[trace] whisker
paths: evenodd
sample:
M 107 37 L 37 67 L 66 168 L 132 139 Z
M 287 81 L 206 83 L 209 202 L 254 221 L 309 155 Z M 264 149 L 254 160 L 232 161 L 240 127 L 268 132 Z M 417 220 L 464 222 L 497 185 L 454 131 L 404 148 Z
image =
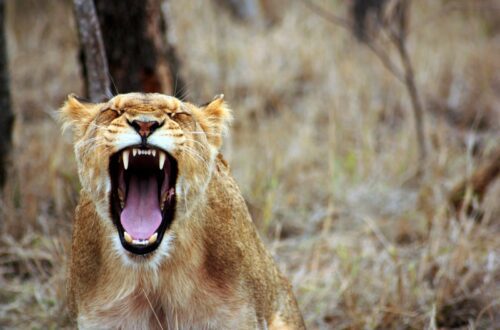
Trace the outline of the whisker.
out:
M 205 145 L 199 141 L 197 141 L 193 139 L 185 138 L 185 141 L 193 142 L 198 144 L 202 149 L 206 150 L 206 145 Z
M 151 310 L 160 328 L 163 330 L 163 328 L 158 316 L 154 309 L 152 304 L 149 298 L 144 289 L 142 289 L 144 296 L 145 296 Z
M 188 132 L 185 133 L 189 133 L 197 135 L 201 135 L 214 136 L 218 136 L 221 134 L 207 133 L 209 132 L 197 131 L 192 131 Z
M 190 156 L 198 158 L 199 161 L 204 165 L 206 170 L 208 171 L 209 169 L 207 161 L 201 156 L 193 149 L 189 147 L 185 146 L 184 145 L 181 149 L 186 152 Z

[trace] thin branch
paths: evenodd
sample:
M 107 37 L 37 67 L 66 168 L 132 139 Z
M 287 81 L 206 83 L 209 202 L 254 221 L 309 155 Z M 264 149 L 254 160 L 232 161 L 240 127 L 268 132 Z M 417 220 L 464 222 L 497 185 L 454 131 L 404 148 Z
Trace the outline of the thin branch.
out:
M 407 50 L 405 42 L 402 39 L 396 46 L 400 55 L 405 71 L 406 86 L 413 106 L 414 112 L 417 140 L 419 148 L 419 162 L 422 166 L 427 157 L 427 146 L 425 136 L 424 119 L 423 121 L 424 113 L 423 109 L 416 85 L 413 67 Z
M 398 69 L 396 65 L 392 62 L 387 52 L 380 48 L 374 43 L 371 41 L 366 41 L 365 43 L 368 48 L 373 52 L 380 61 L 385 68 L 392 74 L 393 74 L 396 79 L 403 84 L 405 84 L 405 74 Z
M 421 175 L 425 169 L 425 162 L 427 158 L 427 145 L 425 135 L 425 129 L 424 112 L 415 80 L 415 76 L 413 67 L 407 48 L 406 39 L 407 41 L 407 25 L 410 6 L 410 0 L 400 0 L 397 13 L 395 18 L 397 29 L 394 25 L 388 29 L 390 38 L 398 52 L 400 58 L 404 69 L 405 86 L 409 94 L 414 116 L 419 159 L 419 166 L 417 175 Z
M 399 13 L 392 18 L 396 20 L 397 26 L 390 25 L 386 25 L 381 28 L 382 33 L 388 32 L 388 38 L 397 51 L 403 66 L 403 71 L 398 68 L 389 56 L 387 51 L 380 47 L 367 35 L 365 31 L 358 31 L 363 42 L 376 56 L 381 62 L 384 67 L 400 82 L 404 85 L 408 92 L 413 110 L 418 148 L 419 166 L 417 172 L 417 176 L 423 174 L 425 161 L 427 157 L 427 146 L 425 137 L 424 120 L 424 111 L 418 94 L 413 67 L 406 47 L 407 30 L 405 25 L 407 20 L 406 17 L 409 6 L 408 0 L 402 0 L 399 4 Z M 351 31 L 354 25 L 351 21 L 338 17 L 310 0 L 302 0 L 309 8 L 323 18 L 336 25 Z
M 365 33 L 366 32 L 361 31 L 362 36 L 367 47 L 373 52 L 383 65 L 389 72 L 395 76 L 395 78 L 403 84 L 405 84 L 405 77 L 404 75 L 391 60 L 389 56 L 386 52 L 371 41 Z M 350 31 L 352 30 L 353 24 L 351 21 L 335 15 L 329 11 L 310 0 L 302 0 L 303 3 L 312 11 L 324 19 L 335 25 L 339 26 Z
M 349 30 L 352 28 L 352 23 L 351 21 L 335 15 L 327 10 L 325 10 L 322 6 L 318 5 L 312 1 L 310 0 L 302 0 L 302 1 L 309 9 L 325 19 L 329 21 L 334 24 L 341 26 Z
M 84 53 L 85 65 L 87 72 L 87 78 L 88 96 L 92 102 L 101 102 L 112 97 L 110 80 L 108 76 L 109 72 L 104 46 L 93 0 L 74 0 L 75 17 L 77 22 L 81 45 Z
M 455 186 L 454 187 L 449 194 L 449 202 L 457 212 L 466 206 L 465 212 L 472 213 L 473 209 L 472 205 L 464 205 L 467 201 L 467 190 L 470 189 L 473 196 L 478 198 L 480 202 L 485 195 L 489 186 L 500 176 L 500 148 L 496 148 L 492 154 L 481 163 L 471 175 L 464 179 Z

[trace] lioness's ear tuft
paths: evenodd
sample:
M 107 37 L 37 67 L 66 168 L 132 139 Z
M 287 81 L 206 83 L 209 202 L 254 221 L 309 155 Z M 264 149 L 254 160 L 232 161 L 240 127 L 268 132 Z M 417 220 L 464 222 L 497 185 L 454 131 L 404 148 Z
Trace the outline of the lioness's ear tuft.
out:
M 97 112 L 97 108 L 95 104 L 89 103 L 81 103 L 78 99 L 76 95 L 70 94 L 67 99 L 65 103 L 60 110 L 60 119 L 63 125 L 63 131 L 69 127 L 73 128 L 75 133 L 79 134 L 83 133 L 92 119 L 93 119 Z
M 224 94 L 216 95 L 213 100 L 203 108 L 202 112 L 205 120 L 208 138 L 211 143 L 217 147 L 220 147 L 222 143 L 222 135 L 227 134 L 228 127 L 232 120 L 232 112 L 229 108 L 226 102 L 224 102 Z

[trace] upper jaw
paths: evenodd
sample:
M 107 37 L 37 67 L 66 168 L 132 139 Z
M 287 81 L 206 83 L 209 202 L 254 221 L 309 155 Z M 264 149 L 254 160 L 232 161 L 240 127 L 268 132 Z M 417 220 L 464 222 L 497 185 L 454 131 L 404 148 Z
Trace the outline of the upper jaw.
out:
M 121 244 L 126 250 L 132 253 L 142 255 L 155 251 L 161 243 L 165 233 L 170 227 L 174 219 L 176 202 L 175 193 L 175 186 L 177 178 L 177 161 L 166 151 L 151 145 L 135 145 L 124 148 L 112 155 L 109 162 L 109 173 L 111 178 L 110 209 L 113 221 L 117 229 Z
M 147 156 L 152 157 L 155 161 L 157 160 L 159 170 L 163 170 L 167 157 L 167 153 L 163 150 L 154 146 L 148 145 L 145 147 L 141 145 L 136 146 L 131 146 L 124 149 L 120 151 L 121 153 L 121 158 L 124 169 L 127 170 L 130 163 L 130 159 L 139 156 L 140 159 L 142 155 L 143 156 Z

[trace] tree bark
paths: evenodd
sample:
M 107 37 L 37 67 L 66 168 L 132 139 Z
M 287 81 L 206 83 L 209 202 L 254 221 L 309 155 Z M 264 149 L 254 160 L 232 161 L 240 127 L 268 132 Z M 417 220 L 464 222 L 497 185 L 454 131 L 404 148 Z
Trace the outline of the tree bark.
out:
M 11 108 L 11 103 L 9 83 L 8 63 L 6 39 L 5 0 L 0 0 L 0 188 L 3 186 L 6 180 L 8 163 L 12 140 L 12 130 L 14 119 L 14 115 Z
M 74 4 L 75 16 L 77 23 L 80 38 L 81 50 L 84 65 L 82 66 L 86 82 L 87 95 L 92 102 L 101 102 L 110 98 L 112 95 L 110 88 L 110 83 L 108 66 L 100 29 L 93 0 L 74 0 Z
M 137 92 L 158 92 L 181 97 L 184 90 L 184 85 L 179 75 L 179 63 L 174 48 L 167 41 L 167 30 L 168 26 L 162 14 L 161 5 L 161 0 L 147 0 L 143 1 L 129 0 L 114 1 L 102 0 L 95 0 L 96 9 L 102 32 L 109 67 L 109 71 L 116 93 Z

